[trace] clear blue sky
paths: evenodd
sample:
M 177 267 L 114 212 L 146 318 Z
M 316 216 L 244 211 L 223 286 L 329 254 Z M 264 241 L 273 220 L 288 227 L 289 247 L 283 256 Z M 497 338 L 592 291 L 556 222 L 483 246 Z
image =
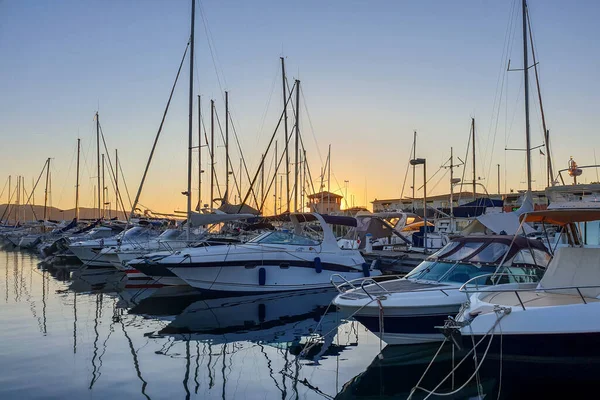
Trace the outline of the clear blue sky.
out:
M 328 144 L 332 143 L 334 180 L 331 187 L 337 191 L 346 179 L 357 204 L 365 204 L 365 185 L 368 199 L 400 196 L 414 128 L 419 132 L 419 156 L 428 158 L 430 176 L 446 160 L 453 145 L 455 154 L 465 154 L 471 116 L 477 118 L 479 173 L 491 193 L 497 188 L 495 164 L 502 164 L 502 189 L 514 189 L 525 188 L 524 154 L 504 152 L 504 146 L 524 147 L 522 73 L 504 74 L 503 49 L 514 1 L 303 1 L 204 1 L 200 4 L 211 34 L 218 67 L 213 62 L 200 9 L 197 16 L 196 93 L 202 94 L 206 114 L 210 97 L 215 99 L 223 122 L 223 90 L 230 90 L 232 116 L 253 172 L 276 123 L 281 103 L 279 56 L 285 55 L 289 80 L 300 77 L 311 121 L 303 108 L 301 122 L 313 175 L 317 175 Z M 1 186 L 9 175 L 25 175 L 29 186 L 48 156 L 54 159 L 52 204 L 66 208 L 73 207 L 75 142 L 81 136 L 86 167 L 82 173 L 83 204 L 90 205 L 94 181 L 93 115 L 98 108 L 111 153 L 118 147 L 131 192 L 137 187 L 189 34 L 190 1 L 4 1 L 0 1 L 0 134 L 3 149 L 0 164 Z M 541 77 L 543 99 L 549 127 L 553 136 L 555 162 L 564 167 L 572 154 L 580 164 L 594 164 L 594 150 L 600 143 L 597 133 L 600 85 L 596 73 L 599 69 L 600 5 L 597 1 L 530 0 L 530 8 Z M 187 104 L 188 69 L 186 63 L 141 203 L 167 211 L 186 208 L 182 192 L 186 186 Z M 520 4 L 513 18 L 512 66 L 522 67 Z M 536 92 L 532 91 L 532 143 L 542 143 Z M 535 188 L 543 188 L 545 181 L 539 154 L 533 153 Z M 505 78 L 500 114 L 494 107 L 498 80 Z M 446 177 L 433 191 L 447 191 Z M 583 180 L 597 180 L 589 171 Z M 442 173 L 432 180 L 432 188 Z

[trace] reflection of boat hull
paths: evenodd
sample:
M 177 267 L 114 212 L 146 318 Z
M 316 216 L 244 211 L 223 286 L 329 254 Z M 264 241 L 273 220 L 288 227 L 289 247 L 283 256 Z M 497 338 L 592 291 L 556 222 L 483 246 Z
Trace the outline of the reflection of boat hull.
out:
M 321 321 L 319 332 L 324 333 L 334 330 L 340 321 L 340 317 L 332 313 L 320 320 L 336 293 L 331 290 L 320 290 L 318 291 L 305 291 L 294 293 L 287 293 L 199 300 L 189 306 L 168 326 L 161 331 L 161 335 L 180 336 L 189 339 L 189 334 L 193 333 L 195 339 L 216 342 L 247 341 L 278 342 L 293 342 L 301 337 L 313 334 L 316 326 Z

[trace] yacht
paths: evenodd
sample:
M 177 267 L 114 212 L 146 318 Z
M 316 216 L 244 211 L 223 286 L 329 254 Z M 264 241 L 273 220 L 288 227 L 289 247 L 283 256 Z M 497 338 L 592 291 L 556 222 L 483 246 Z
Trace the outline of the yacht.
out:
M 178 277 L 186 283 L 203 291 L 221 294 L 251 294 L 324 288 L 331 287 L 330 280 L 331 275 L 338 274 L 349 280 L 372 275 L 381 275 L 380 271 L 374 270 L 366 263 L 358 250 L 352 249 L 342 249 L 338 246 L 332 230 L 328 224 L 349 225 L 356 225 L 356 221 L 353 217 L 330 216 L 313 213 L 293 213 L 286 217 L 292 224 L 293 230 L 276 230 L 268 231 L 244 243 L 238 244 L 232 243 L 216 246 L 209 245 L 181 250 L 174 253 L 157 253 L 142 259 L 133 260 L 129 265 L 150 276 L 157 277 Z
M 515 357 L 586 357 L 596 353 L 600 342 L 600 324 L 598 318 L 600 314 L 600 210 L 599 185 L 575 185 L 571 186 L 547 188 L 549 199 L 560 200 L 549 204 L 548 210 L 529 212 L 521 217 L 522 223 L 534 223 L 557 226 L 566 239 L 566 243 L 557 239 L 554 248 L 554 255 L 542 279 L 537 284 L 518 282 L 513 282 L 488 288 L 479 288 L 465 285 L 461 290 L 465 292 L 468 300 L 455 318 L 447 321 L 444 332 L 459 345 L 491 348 L 493 353 L 499 351 Z M 503 339 L 492 339 L 496 334 Z
M 150 224 L 144 227 L 139 226 L 133 227 L 115 236 L 108 238 L 102 238 L 76 242 L 69 245 L 69 250 L 79 258 L 83 264 L 89 267 L 96 267 L 109 268 L 114 267 L 109 258 L 102 254 L 102 250 L 106 247 L 116 246 L 120 244 L 142 243 L 147 242 L 160 234 Z
M 503 276 L 501 281 L 512 282 L 516 280 L 526 282 L 539 280 L 550 259 L 550 255 L 541 241 L 512 235 L 462 237 L 453 239 L 444 247 L 430 256 L 405 277 L 381 282 L 368 279 L 347 282 L 337 277 L 333 277 L 333 282 L 341 293 L 334 300 L 334 304 L 363 324 L 367 328 L 388 344 L 404 344 L 442 341 L 445 336 L 435 327 L 443 324 L 449 315 L 456 315 L 466 296 L 458 290 L 466 282 L 481 275 L 494 273 L 499 270 L 511 272 L 511 276 Z M 481 285 L 497 283 L 488 278 L 474 281 Z

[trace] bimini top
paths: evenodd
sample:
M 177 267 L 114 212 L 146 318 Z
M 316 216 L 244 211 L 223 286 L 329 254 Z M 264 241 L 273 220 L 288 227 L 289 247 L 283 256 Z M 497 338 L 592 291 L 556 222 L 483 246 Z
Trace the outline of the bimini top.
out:
M 571 223 L 595 221 L 600 220 L 600 209 L 548 209 L 550 210 L 536 211 L 524 214 L 520 218 L 521 222 L 535 222 L 551 224 L 563 226 Z
M 493 264 L 501 262 L 504 257 L 508 260 L 522 250 L 537 250 L 547 254 L 547 250 L 541 241 L 533 239 L 529 239 L 522 236 L 504 235 L 489 235 L 485 236 L 472 236 L 456 238 L 452 240 L 444 247 L 426 259 L 432 261 L 443 261 Z
M 264 216 L 263 220 L 272 221 L 284 221 L 282 222 L 292 221 L 290 216 L 294 216 L 299 223 L 318 221 L 316 215 L 320 215 L 327 224 L 348 226 L 357 227 L 357 222 L 356 218 L 347 216 L 341 216 L 324 214 L 310 213 L 286 213 L 278 215 L 265 217 Z

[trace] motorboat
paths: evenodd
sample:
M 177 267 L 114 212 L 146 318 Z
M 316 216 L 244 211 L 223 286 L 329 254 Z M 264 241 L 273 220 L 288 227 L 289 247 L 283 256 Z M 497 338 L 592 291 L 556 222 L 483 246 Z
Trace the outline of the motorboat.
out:
M 150 276 L 178 277 L 188 284 L 205 292 L 212 292 L 222 294 L 251 294 L 326 288 L 331 287 L 330 278 L 334 273 L 350 280 L 365 276 L 380 275 L 380 271 L 374 270 L 366 263 L 358 250 L 350 249 L 340 249 L 329 224 L 357 225 L 353 217 L 330 216 L 313 213 L 292 213 L 284 218 L 293 225 L 291 230 L 284 229 L 268 231 L 242 244 L 211 245 L 186 249 L 170 254 L 156 254 L 130 262 L 131 266 Z
M 600 343 L 600 269 L 600 207 L 595 199 L 595 210 L 589 203 L 578 208 L 569 208 L 551 203 L 547 210 L 530 212 L 521 217 L 522 223 L 536 223 L 558 226 L 567 238 L 567 245 L 558 246 L 543 278 L 536 284 L 521 282 L 513 282 L 486 288 L 481 288 L 465 285 L 461 290 L 467 294 L 468 300 L 455 318 L 447 321 L 444 332 L 460 345 L 488 349 L 494 353 L 500 352 L 504 354 L 525 359 L 533 357 L 586 357 L 597 355 Z
M 361 323 L 388 344 L 404 344 L 442 341 L 445 336 L 435 327 L 443 324 L 447 317 L 456 314 L 465 300 L 465 295 L 458 290 L 464 283 L 482 275 L 492 274 L 497 271 L 506 271 L 511 274 L 502 277 L 501 282 L 527 282 L 539 280 L 551 256 L 541 241 L 513 235 L 495 235 L 493 236 L 477 236 L 454 238 L 443 248 L 429 257 L 403 278 L 377 282 L 371 279 L 363 279 L 346 282 L 335 277 L 334 283 L 341 293 L 335 298 L 334 303 Z M 488 278 L 474 281 L 480 285 L 488 285 L 496 282 Z
M 113 268 L 110 258 L 106 257 L 101 253 L 104 248 L 121 244 L 142 243 L 146 242 L 159 235 L 159 232 L 150 225 L 143 226 L 139 226 L 133 227 L 115 236 L 108 238 L 100 237 L 102 238 L 77 242 L 70 244 L 69 248 L 81 261 L 85 265 L 89 267 Z

